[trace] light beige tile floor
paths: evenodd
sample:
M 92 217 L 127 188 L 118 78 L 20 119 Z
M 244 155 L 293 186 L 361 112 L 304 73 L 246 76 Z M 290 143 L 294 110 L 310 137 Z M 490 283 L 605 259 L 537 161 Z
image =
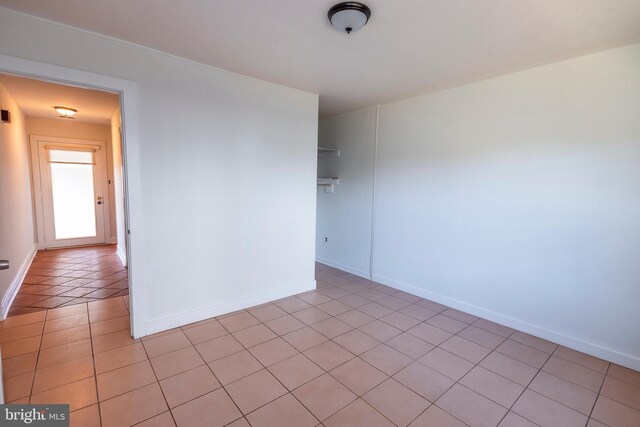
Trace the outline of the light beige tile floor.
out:
M 357 277 L 328 267 L 317 265 L 318 290 L 136 340 L 130 337 L 128 326 L 128 297 L 124 296 L 11 317 L 0 324 L 5 392 L 7 402 L 68 403 L 72 407 L 72 426 L 294 426 L 467 426 L 640 427 L 640 373 L 557 345 L 462 312 Z

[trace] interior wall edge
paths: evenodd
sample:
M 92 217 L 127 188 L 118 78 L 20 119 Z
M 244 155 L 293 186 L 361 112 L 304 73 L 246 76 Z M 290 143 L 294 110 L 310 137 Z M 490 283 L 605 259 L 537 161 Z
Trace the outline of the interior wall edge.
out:
M 110 130 L 111 139 L 109 143 L 111 150 L 113 171 L 113 179 L 112 184 L 114 199 L 113 198 L 115 229 L 115 236 L 116 252 L 125 267 L 127 265 L 126 231 L 127 227 L 126 222 L 125 201 L 126 193 L 124 187 L 124 180 L 123 147 L 121 135 L 121 108 L 119 105 L 110 119 Z
M 2 321 L 6 319 L 12 304 L 20 289 L 24 279 L 27 274 L 38 249 L 38 245 L 34 243 L 21 265 L 2 299 L 1 306 Z
M 245 309 L 258 305 L 289 297 L 316 289 L 316 280 L 300 283 L 243 297 L 232 299 L 197 309 L 146 321 L 146 334 L 149 335 L 204 320 L 209 319 L 222 315 Z
M 370 278 L 374 270 L 375 239 L 375 230 L 376 218 L 375 214 L 376 210 L 376 177 L 378 158 L 379 136 L 380 108 L 381 106 L 379 103 L 376 108 L 374 146 L 372 175 L 371 182 L 371 228 L 370 237 L 369 270 L 369 276 Z
M 380 275 L 373 274 L 371 280 L 382 284 L 450 307 L 520 331 L 587 354 L 640 372 L 640 358 L 586 341 L 571 337 L 529 322 L 493 311 L 450 297 L 424 289 L 418 286 L 405 283 Z

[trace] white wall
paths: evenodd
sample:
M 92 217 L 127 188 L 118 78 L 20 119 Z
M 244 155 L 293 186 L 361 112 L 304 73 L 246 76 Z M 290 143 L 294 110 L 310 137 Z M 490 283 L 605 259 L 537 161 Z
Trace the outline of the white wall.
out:
M 76 139 L 95 140 L 102 141 L 106 143 L 107 171 L 107 177 L 112 183 L 109 187 L 108 201 L 109 205 L 109 223 L 105 235 L 108 243 L 115 243 L 117 238 L 116 229 L 116 213 L 114 203 L 115 192 L 113 183 L 114 179 L 114 168 L 111 144 L 111 130 L 109 126 L 89 123 L 84 123 L 62 119 L 53 119 L 37 117 L 26 117 L 26 123 L 27 133 L 30 135 L 52 136 Z
M 141 194 L 129 194 L 129 199 L 140 200 L 145 219 L 143 229 L 131 229 L 134 246 L 136 233 L 143 236 L 141 248 L 144 258 L 129 268 L 143 270 L 147 332 L 157 331 L 314 287 L 315 217 L 315 187 L 318 96 L 215 69 L 126 43 L 0 9 L 0 53 L 130 80 L 138 85 Z
M 121 110 L 118 106 L 111 119 L 111 141 L 109 145 L 111 146 L 113 170 L 113 185 L 114 199 L 113 208 L 115 213 L 114 217 L 116 229 L 117 253 L 124 265 L 127 265 L 126 252 L 127 254 L 126 243 L 126 231 L 124 187 L 124 174 L 122 152 L 121 127 Z
M 0 83 L 0 109 L 9 110 L 11 117 L 11 123 L 0 123 L 0 258 L 10 260 L 10 268 L 6 270 L 0 270 L 0 297 L 2 301 L 1 313 L 4 318 L 32 259 L 35 254 L 35 238 L 33 222 L 33 211 L 31 193 L 29 158 L 29 146 L 25 124 L 25 116 L 3 86 Z
M 636 44 L 452 89 L 381 106 L 379 110 L 373 266 L 373 279 L 418 294 L 640 370 L 640 341 L 636 330 L 640 320 L 640 196 L 640 45 Z
M 334 187 L 334 193 L 326 193 L 320 185 L 317 191 L 317 212 L 316 257 L 319 261 L 364 277 L 370 277 L 370 266 L 374 155 L 376 120 L 376 106 L 321 120 L 319 126 L 319 146 L 329 148 L 339 148 L 341 157 L 318 158 L 318 176 L 340 178 L 340 183 Z

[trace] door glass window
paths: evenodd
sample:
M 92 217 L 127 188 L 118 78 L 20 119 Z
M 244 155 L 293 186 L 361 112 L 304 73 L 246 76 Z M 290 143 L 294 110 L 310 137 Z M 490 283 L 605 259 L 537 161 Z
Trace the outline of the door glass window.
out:
M 94 157 L 94 151 L 81 151 L 63 150 L 49 149 L 49 158 L 50 162 L 78 163 L 83 164 L 93 164 L 94 162 L 93 155 Z
M 96 227 L 96 209 L 95 205 L 93 152 L 87 151 L 55 150 L 50 148 L 49 155 L 50 162 L 55 235 L 55 239 L 64 239 L 90 237 L 95 237 L 97 232 Z

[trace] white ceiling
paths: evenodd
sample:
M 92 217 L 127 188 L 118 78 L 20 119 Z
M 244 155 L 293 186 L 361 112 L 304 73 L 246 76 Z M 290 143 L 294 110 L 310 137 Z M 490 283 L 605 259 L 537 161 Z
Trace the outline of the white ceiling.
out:
M 220 68 L 320 94 L 321 115 L 330 115 L 552 62 L 640 41 L 640 0 L 365 0 L 372 10 L 372 19 L 363 29 L 348 36 L 335 31 L 327 21 L 326 12 L 337 0 L 69 0 L 0 0 L 0 5 L 74 26 L 126 40 Z
M 57 106 L 64 106 L 79 110 L 73 119 L 77 122 L 103 124 L 108 125 L 120 102 L 117 94 L 94 90 L 56 84 L 28 78 L 19 77 L 0 73 L 0 82 L 15 101 L 26 116 L 66 120 L 70 119 L 60 118 L 58 113 L 52 107 Z

